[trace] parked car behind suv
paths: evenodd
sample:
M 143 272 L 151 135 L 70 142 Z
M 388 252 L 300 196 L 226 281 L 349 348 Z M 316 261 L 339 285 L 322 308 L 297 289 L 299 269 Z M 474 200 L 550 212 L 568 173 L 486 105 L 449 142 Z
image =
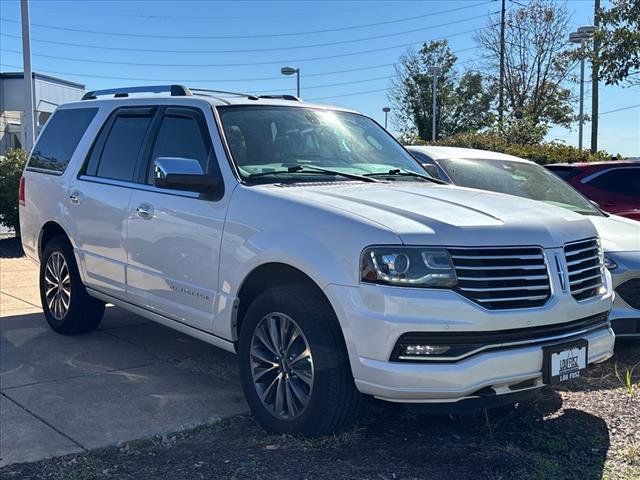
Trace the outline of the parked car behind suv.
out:
M 586 216 L 593 222 L 603 243 L 606 267 L 611 271 L 614 289 L 617 293 L 613 308 L 609 316 L 616 336 L 640 338 L 640 223 L 618 216 L 605 214 L 569 185 L 548 172 L 545 168 L 533 162 L 517 157 L 496 152 L 462 148 L 431 146 L 411 146 L 407 149 L 438 177 L 456 185 L 504 193 L 561 206 Z M 588 267 L 588 262 L 584 262 L 580 267 Z
M 605 162 L 562 164 L 547 165 L 547 168 L 563 179 L 590 199 L 598 204 L 604 211 L 621 216 L 640 221 L 640 163 L 631 161 L 611 161 Z
M 534 394 L 542 385 L 576 378 L 588 364 L 604 361 L 612 355 L 614 340 L 607 315 L 612 303 L 611 277 L 604 268 L 597 232 L 588 220 L 567 210 L 531 201 L 444 185 L 425 174 L 413 157 L 373 120 L 351 111 L 301 102 L 294 97 L 264 98 L 250 95 L 198 94 L 182 86 L 171 86 L 171 96 L 127 96 L 142 89 L 89 92 L 83 101 L 60 106 L 46 125 L 32 153 L 22 179 L 20 208 L 23 249 L 40 264 L 40 289 L 45 317 L 53 329 L 66 335 L 91 330 L 99 324 L 106 301 L 238 354 L 243 389 L 253 414 L 267 430 L 315 435 L 335 431 L 355 418 L 362 393 L 390 401 L 477 407 L 514 401 Z M 591 268 L 578 273 L 573 265 L 587 257 Z

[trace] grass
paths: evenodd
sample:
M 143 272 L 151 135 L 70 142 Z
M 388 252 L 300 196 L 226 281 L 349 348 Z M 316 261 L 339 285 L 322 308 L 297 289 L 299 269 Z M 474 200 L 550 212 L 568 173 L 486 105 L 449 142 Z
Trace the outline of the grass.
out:
M 633 382 L 633 373 L 635 369 L 640 363 L 640 362 L 637 363 L 630 368 L 626 368 L 624 376 L 621 375 L 618 369 L 617 361 L 614 364 L 614 371 L 616 376 L 621 383 L 625 388 L 627 392 L 630 396 L 635 396 L 636 388 Z

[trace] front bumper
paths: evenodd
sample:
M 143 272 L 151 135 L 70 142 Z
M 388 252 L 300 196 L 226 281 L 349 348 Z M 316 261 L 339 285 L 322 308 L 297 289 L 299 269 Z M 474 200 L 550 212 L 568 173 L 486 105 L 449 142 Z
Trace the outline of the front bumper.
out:
M 403 334 L 413 332 L 445 332 L 449 335 L 533 328 L 569 322 L 606 313 L 611 307 L 613 296 L 610 281 L 607 276 L 606 294 L 578 303 L 568 294 L 554 293 L 545 306 L 536 308 L 507 310 L 487 310 L 453 291 L 430 289 L 412 289 L 361 284 L 357 287 L 331 285 L 324 289 L 338 316 L 345 338 L 356 385 L 361 392 L 388 401 L 408 403 L 439 403 L 456 402 L 491 395 L 504 395 L 517 392 L 534 391 L 542 386 L 542 346 L 584 337 L 588 342 L 589 364 L 600 362 L 612 357 L 615 337 L 608 323 L 587 331 L 582 330 L 579 336 L 564 335 L 560 338 L 553 337 L 538 339 L 532 344 L 525 341 L 507 348 L 485 350 L 453 362 L 439 362 L 403 363 L 390 360 L 396 342 Z
M 631 305 L 618 293 L 615 298 L 614 304 L 609 317 L 611 321 L 613 329 L 617 337 L 631 337 L 640 338 L 640 309 L 635 303 Z M 606 256 L 610 258 L 616 262 L 617 267 L 611 271 L 612 281 L 614 290 L 633 279 L 640 279 L 640 252 L 631 251 L 633 252 L 606 252 Z

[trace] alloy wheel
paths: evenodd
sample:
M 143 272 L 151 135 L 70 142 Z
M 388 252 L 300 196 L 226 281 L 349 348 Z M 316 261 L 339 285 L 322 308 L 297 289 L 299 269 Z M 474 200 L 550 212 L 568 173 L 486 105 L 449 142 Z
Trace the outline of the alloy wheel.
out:
M 66 315 L 69 309 L 71 298 L 71 282 L 69 269 L 66 261 L 63 255 L 59 252 L 55 251 L 49 257 L 46 265 L 44 278 L 45 298 L 50 312 L 56 320 L 62 320 Z
M 285 314 L 273 312 L 267 315 L 259 322 L 253 333 L 250 352 L 251 372 L 254 386 L 263 405 L 275 418 L 290 420 L 302 414 L 309 402 L 313 388 L 314 366 L 309 344 L 301 329 L 292 318 Z

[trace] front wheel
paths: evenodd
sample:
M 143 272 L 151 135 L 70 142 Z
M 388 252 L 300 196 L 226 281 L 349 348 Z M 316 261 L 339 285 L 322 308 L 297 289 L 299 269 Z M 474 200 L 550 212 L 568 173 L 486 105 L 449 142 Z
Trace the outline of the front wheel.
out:
M 255 417 L 266 430 L 276 433 L 300 433 L 310 436 L 332 433 L 349 425 L 356 417 L 360 401 L 360 395 L 354 384 L 343 339 L 335 313 L 319 293 L 308 287 L 296 286 L 281 286 L 267 290 L 254 300 L 248 309 L 241 327 L 239 342 L 240 369 L 243 389 L 249 405 Z
M 65 237 L 61 235 L 51 239 L 44 247 L 40 268 L 40 292 L 41 302 L 45 317 L 51 328 L 58 333 L 67 334 L 75 334 L 87 332 L 96 329 L 104 315 L 105 303 L 89 296 L 81 280 L 71 245 Z

